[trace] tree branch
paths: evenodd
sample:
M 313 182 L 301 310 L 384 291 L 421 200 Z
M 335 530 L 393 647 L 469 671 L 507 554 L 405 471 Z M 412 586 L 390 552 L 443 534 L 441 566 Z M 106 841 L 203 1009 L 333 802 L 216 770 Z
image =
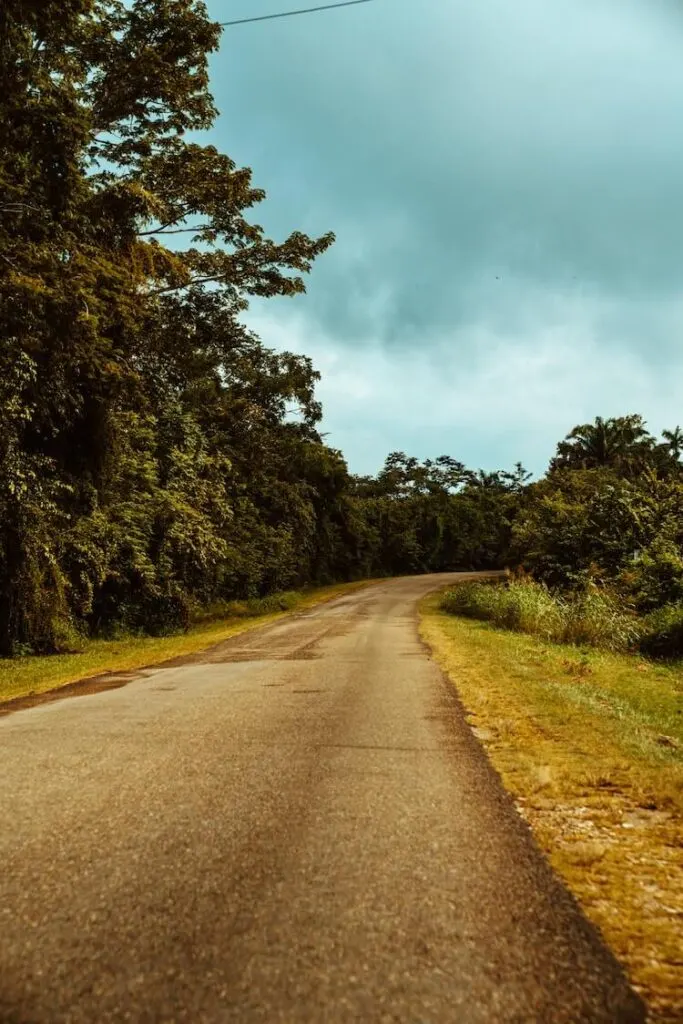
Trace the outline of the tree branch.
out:
M 161 225 L 160 227 L 139 233 L 141 235 L 146 235 L 162 233 L 168 228 L 180 222 L 187 216 L 190 211 L 190 207 L 187 207 L 184 211 L 180 211 L 171 219 Z
M 204 277 L 196 277 L 183 284 L 165 286 L 157 289 L 151 290 L 147 295 L 155 296 L 169 293 L 175 291 L 186 289 L 198 284 L 204 284 L 224 280 L 226 275 L 211 275 Z
M 167 230 L 167 225 L 164 225 L 159 228 L 146 231 L 138 232 L 139 236 L 141 237 L 153 235 L 171 235 L 185 233 L 196 233 L 211 227 L 207 224 L 205 225 L 198 225 L 185 228 L 180 228 L 171 230 Z M 177 223 L 173 221 L 168 224 Z
M 29 210 L 33 212 L 40 213 L 40 209 L 28 204 L 19 202 L 4 204 L 0 209 L 2 211 L 16 212 L 21 209 Z

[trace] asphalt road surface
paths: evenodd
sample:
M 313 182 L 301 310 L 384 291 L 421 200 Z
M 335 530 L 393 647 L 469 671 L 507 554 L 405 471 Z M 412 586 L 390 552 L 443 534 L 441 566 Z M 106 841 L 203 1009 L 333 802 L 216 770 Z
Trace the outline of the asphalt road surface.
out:
M 228 1022 L 468 1024 L 642 1021 L 645 1015 L 616 963 L 547 866 L 465 722 L 454 691 L 420 644 L 416 629 L 416 601 L 450 577 L 438 576 L 389 581 L 231 640 L 191 660 L 142 673 L 125 686 L 16 711 L 0 719 L 0 1020 L 17 1024 L 129 1022 Z

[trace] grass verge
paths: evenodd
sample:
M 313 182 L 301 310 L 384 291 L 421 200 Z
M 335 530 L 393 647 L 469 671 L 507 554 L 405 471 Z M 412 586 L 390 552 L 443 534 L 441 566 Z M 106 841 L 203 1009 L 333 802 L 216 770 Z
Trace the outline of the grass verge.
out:
M 683 668 L 651 664 L 635 657 L 556 644 L 440 612 L 441 595 L 431 595 L 421 606 L 421 635 L 456 686 L 470 722 L 541 846 L 630 974 L 633 983 L 650 1007 L 653 1022 L 683 1021 Z
M 624 612 L 616 598 L 603 588 L 588 586 L 584 591 L 563 597 L 552 593 L 543 585 L 528 578 L 510 578 L 504 587 L 496 583 L 474 581 L 462 583 L 443 595 L 442 609 L 453 614 L 488 622 L 515 631 L 539 636 L 548 641 L 592 646 L 616 652 L 631 650 L 639 640 L 642 627 L 633 613 Z
M 296 610 L 300 611 L 351 592 L 367 585 L 373 581 L 361 581 L 282 595 L 285 609 L 259 614 L 249 610 L 258 608 L 258 604 L 233 604 L 233 614 L 198 624 L 185 633 L 163 637 L 126 637 L 115 640 L 86 640 L 79 652 L 47 656 L 31 656 L 0 660 L 0 703 L 21 697 L 42 693 L 107 672 L 124 672 L 158 664 L 169 659 L 198 652 L 239 633 L 276 620 Z

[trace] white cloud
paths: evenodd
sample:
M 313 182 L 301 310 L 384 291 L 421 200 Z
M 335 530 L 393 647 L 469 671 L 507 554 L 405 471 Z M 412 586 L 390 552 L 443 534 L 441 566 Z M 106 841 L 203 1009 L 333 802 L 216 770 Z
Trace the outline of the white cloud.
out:
M 308 353 L 323 376 L 318 391 L 324 410 L 323 430 L 328 433 L 328 443 L 345 451 L 352 472 L 376 472 L 390 450 L 404 450 L 424 458 L 449 453 L 474 467 L 505 468 L 519 459 L 536 473 L 543 471 L 557 443 L 575 424 L 603 416 L 641 412 L 655 433 L 683 421 L 678 382 L 683 371 L 683 352 L 676 357 L 665 376 L 642 354 L 605 345 L 598 326 L 608 313 L 599 303 L 569 306 L 558 297 L 554 305 L 555 317 L 528 328 L 523 335 L 509 336 L 482 324 L 464 328 L 451 337 L 446 334 L 409 344 L 395 351 L 376 343 L 371 334 L 348 347 L 310 321 L 301 311 L 284 308 L 282 304 L 252 311 L 248 321 L 270 348 Z M 683 327 L 683 308 L 673 307 L 669 314 Z M 476 351 L 476 358 L 462 355 Z
M 254 307 L 250 318 L 267 344 L 309 354 L 323 374 L 320 391 L 330 443 L 342 448 L 355 471 L 375 471 L 389 450 L 404 449 L 422 457 L 446 452 L 487 469 L 521 460 L 541 472 L 558 441 L 573 425 L 596 416 L 640 412 L 655 431 L 683 420 L 680 407 L 683 239 L 683 5 L 677 0 L 490 0 L 380 0 L 366 6 L 229 33 L 213 68 L 216 98 L 224 113 L 215 140 L 255 169 L 255 180 L 270 192 L 263 216 L 275 236 L 297 227 L 315 233 L 334 228 L 339 241 L 313 270 L 306 300 Z M 253 0 L 233 0 L 246 11 Z M 224 0 L 209 0 L 215 12 Z

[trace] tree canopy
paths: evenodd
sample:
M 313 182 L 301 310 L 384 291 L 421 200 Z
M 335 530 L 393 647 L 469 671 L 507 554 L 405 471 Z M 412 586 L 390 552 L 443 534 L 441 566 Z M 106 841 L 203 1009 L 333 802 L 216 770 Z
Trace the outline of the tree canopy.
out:
M 340 452 L 326 445 L 319 431 L 318 374 L 307 356 L 272 351 L 243 324 L 249 298 L 302 294 L 305 276 L 334 241 L 330 232 L 314 239 L 297 230 L 281 242 L 269 239 L 253 215 L 264 194 L 230 157 L 198 141 L 217 115 L 209 89 L 208 60 L 221 35 L 199 0 L 5 0 L 0 8 L 0 382 L 0 654 L 65 649 L 78 634 L 129 630 L 163 631 L 185 627 L 198 610 L 291 587 L 366 576 L 524 564 L 552 585 L 573 586 L 592 573 L 617 581 L 645 608 L 683 594 L 681 427 L 652 438 L 639 415 L 579 425 L 560 443 L 546 478 L 532 484 L 520 463 L 508 471 L 473 471 L 450 454 L 424 460 L 393 451 L 375 477 L 353 477 Z

